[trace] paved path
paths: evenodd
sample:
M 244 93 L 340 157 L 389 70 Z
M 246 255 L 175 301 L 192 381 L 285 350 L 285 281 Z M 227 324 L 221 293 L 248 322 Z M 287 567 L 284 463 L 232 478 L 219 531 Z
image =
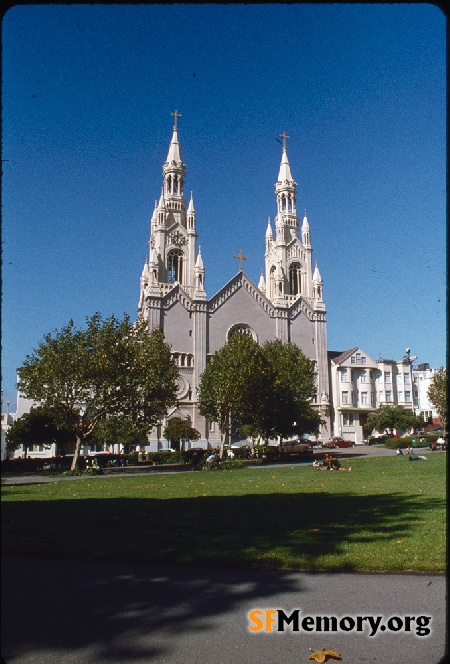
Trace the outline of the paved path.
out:
M 320 448 L 315 448 L 315 453 L 321 455 L 326 452 L 329 452 L 341 459 L 356 458 L 370 456 L 391 456 L 396 454 L 396 450 L 387 449 L 383 447 L 363 445 L 359 445 L 352 448 L 328 450 Z M 27 475 L 4 475 L 1 483 L 11 485 L 37 483 L 44 483 L 68 480 L 86 479 L 86 476 L 65 476 L 59 475 L 51 477 L 31 473 Z M 169 472 L 165 470 L 153 470 L 151 471 L 141 471 L 125 472 L 121 473 L 119 470 L 113 474 L 98 475 L 89 476 L 89 480 L 94 479 L 101 479 L 105 477 L 129 476 L 153 474 L 160 472 Z M 249 466 L 249 469 L 253 469 L 270 468 L 274 466 L 293 465 L 293 461 L 284 463 L 270 464 L 262 466 Z M 422 454 L 429 453 L 428 448 L 416 448 L 416 454 Z M 182 470 L 176 471 L 169 471 L 172 472 L 188 472 Z M 441 452 L 430 452 L 432 454 L 443 453 Z M 296 463 L 298 465 L 305 465 Z
M 342 654 L 342 663 L 411 664 L 438 664 L 445 654 L 445 577 L 437 575 L 391 575 L 317 574 L 254 571 L 244 572 L 159 567 L 122 563 L 72 562 L 6 557 L 2 564 L 2 655 L 7 664 L 265 664 L 308 664 L 309 649 L 333 648 Z M 289 613 L 300 608 L 302 616 L 335 615 L 339 616 L 382 615 L 386 621 L 391 616 L 432 616 L 432 635 L 420 638 L 413 633 L 383 631 L 371 638 L 367 632 L 326 634 L 314 632 L 249 633 L 248 612 L 258 608 L 283 609 Z

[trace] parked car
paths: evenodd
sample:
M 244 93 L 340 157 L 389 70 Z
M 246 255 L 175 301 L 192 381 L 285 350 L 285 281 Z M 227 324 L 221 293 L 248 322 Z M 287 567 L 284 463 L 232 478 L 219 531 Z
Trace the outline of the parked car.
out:
M 330 441 L 323 443 L 323 447 L 334 449 L 332 448 L 346 448 L 354 446 L 354 442 L 349 440 L 345 440 L 344 438 L 340 437 L 333 437 Z
M 377 436 L 373 436 L 369 438 L 367 443 L 368 445 L 381 444 L 385 442 L 389 437 L 388 435 L 379 435 Z
M 168 447 L 163 447 L 158 450 L 158 452 L 175 452 L 176 450 L 172 448 Z
M 313 453 L 313 449 L 310 441 L 306 442 L 302 440 L 296 440 L 283 443 L 280 449 L 280 454 L 299 454 L 304 455 Z

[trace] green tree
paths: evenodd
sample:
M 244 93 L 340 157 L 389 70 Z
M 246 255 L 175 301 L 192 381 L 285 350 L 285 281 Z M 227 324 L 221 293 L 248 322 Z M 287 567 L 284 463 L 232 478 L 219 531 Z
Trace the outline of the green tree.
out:
M 263 410 L 268 407 L 270 396 L 270 388 L 272 380 L 272 370 L 257 343 L 248 335 L 236 333 L 232 335 L 226 344 L 213 355 L 201 377 L 199 388 L 199 406 L 201 414 L 209 420 L 217 423 L 221 433 L 221 447 L 220 454 L 222 458 L 224 445 L 228 441 L 232 419 L 236 426 L 259 423 L 263 416 Z
M 318 433 L 321 422 L 320 414 L 312 405 L 316 395 L 315 374 L 314 363 L 294 344 L 289 342 L 284 344 L 279 340 L 264 343 L 262 350 L 273 371 L 273 383 L 271 389 L 271 397 L 268 409 L 265 414 L 266 431 L 260 431 L 266 438 L 279 436 L 283 438 L 296 434 L 301 435 L 307 433 Z
M 394 430 L 413 428 L 417 428 L 423 424 L 422 419 L 412 413 L 412 411 L 401 406 L 391 406 L 383 405 L 373 412 L 369 414 L 367 420 L 366 431 L 370 432 L 375 430 L 381 433 L 387 433 L 392 434 Z
M 172 443 L 175 450 L 183 450 L 184 445 L 182 444 L 188 441 L 196 441 L 200 439 L 201 435 L 198 430 L 190 426 L 186 420 L 178 417 L 174 417 L 169 420 L 163 432 L 164 437 Z
M 447 427 L 447 393 L 448 385 L 447 368 L 442 367 L 437 371 L 436 371 L 431 380 L 427 393 L 428 399 L 437 412 L 441 420 L 443 426 L 446 431 Z
M 27 458 L 29 447 L 35 444 L 48 444 L 57 443 L 60 449 L 69 444 L 74 444 L 75 439 L 72 433 L 66 429 L 58 427 L 50 411 L 42 407 L 36 406 L 31 408 L 30 412 L 23 415 L 19 418 L 9 427 L 6 438 L 6 443 L 8 451 L 13 451 L 22 446 L 24 458 Z
M 58 426 L 67 428 L 75 435 L 76 443 L 72 469 L 76 468 L 82 444 L 98 425 L 108 417 L 122 417 L 144 426 L 148 432 L 165 413 L 168 407 L 176 402 L 178 369 L 171 358 L 170 347 L 165 343 L 162 331 L 156 328 L 149 334 L 147 325 L 143 319 L 131 324 L 129 317 L 119 320 L 112 316 L 104 320 L 99 313 L 87 319 L 87 329 L 76 329 L 72 321 L 59 331 L 47 334 L 32 355 L 28 356 L 19 371 L 19 388 L 23 395 L 51 409 Z
M 106 443 L 110 445 L 124 445 L 125 449 L 132 445 L 146 446 L 148 440 L 147 436 L 148 428 L 145 423 L 136 423 L 128 418 L 118 416 L 116 417 L 109 417 L 99 422 L 93 433 L 93 437 L 96 442 L 100 444 Z

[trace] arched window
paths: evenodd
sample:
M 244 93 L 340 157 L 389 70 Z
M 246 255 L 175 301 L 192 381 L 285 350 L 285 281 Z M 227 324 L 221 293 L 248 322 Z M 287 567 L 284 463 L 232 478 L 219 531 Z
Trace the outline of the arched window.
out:
M 301 267 L 299 263 L 295 262 L 290 265 L 289 270 L 289 279 L 290 295 L 299 295 L 301 292 Z
M 227 339 L 230 339 L 233 335 L 238 334 L 242 334 L 250 337 L 255 341 L 257 341 L 257 337 L 254 331 L 250 327 L 249 325 L 243 323 L 241 324 L 236 324 L 230 328 L 227 335 Z
M 168 270 L 168 283 L 172 284 L 176 282 L 182 283 L 182 264 L 183 256 L 182 252 L 178 249 L 171 249 L 168 254 L 168 260 L 167 264 Z
M 276 267 L 272 266 L 270 270 L 269 281 L 270 279 L 269 287 L 269 291 L 271 299 L 272 298 L 276 296 L 275 285 L 275 279 Z

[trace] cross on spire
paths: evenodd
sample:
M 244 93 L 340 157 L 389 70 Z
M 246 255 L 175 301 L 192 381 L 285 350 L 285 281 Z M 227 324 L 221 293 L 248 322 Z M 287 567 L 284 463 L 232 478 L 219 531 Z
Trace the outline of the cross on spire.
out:
M 283 139 L 283 151 L 287 150 L 286 149 L 286 139 L 289 139 L 289 136 L 285 133 L 287 132 L 284 132 L 278 136 Z
M 240 249 L 238 254 L 234 256 L 234 258 L 239 259 L 239 271 L 242 271 L 242 262 L 244 259 L 245 261 L 247 257 L 243 255 L 242 249 Z
M 172 115 L 170 116 L 174 116 L 174 130 L 178 129 L 177 128 L 177 119 L 183 115 L 179 114 L 177 110 L 176 110 L 170 114 Z

